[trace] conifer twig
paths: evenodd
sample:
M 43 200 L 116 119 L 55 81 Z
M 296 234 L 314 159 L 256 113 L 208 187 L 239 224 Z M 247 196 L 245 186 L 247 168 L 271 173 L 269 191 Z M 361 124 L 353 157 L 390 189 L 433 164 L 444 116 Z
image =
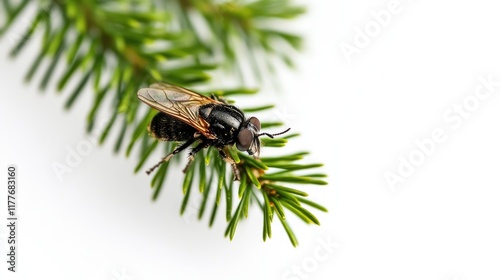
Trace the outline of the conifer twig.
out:
M 169 154 L 176 146 L 172 143 L 159 143 L 148 135 L 146 129 L 156 112 L 152 109 L 142 110 L 136 95 L 137 90 L 153 82 L 160 81 L 191 87 L 198 85 L 209 86 L 210 73 L 214 71 L 226 71 L 231 78 L 241 82 L 255 78 L 261 81 L 272 74 L 278 61 L 293 66 L 293 54 L 301 48 L 302 40 L 300 36 L 277 28 L 270 28 L 269 22 L 291 20 L 304 13 L 304 8 L 292 4 L 290 0 L 225 1 L 180 0 L 176 1 L 56 1 L 3 0 L 0 4 L 0 12 L 5 18 L 0 27 L 0 38 L 4 36 L 29 7 L 35 7 L 35 15 L 9 53 L 11 57 L 19 56 L 37 32 L 42 35 L 41 46 L 25 77 L 26 82 L 32 82 L 36 72 L 41 72 L 40 91 L 47 91 L 51 82 L 55 83 L 57 91 L 66 93 L 65 109 L 73 108 L 87 87 L 91 87 L 94 93 L 94 101 L 87 116 L 87 131 L 93 131 L 97 120 L 103 111 L 112 111 L 111 116 L 100 135 L 99 142 L 110 141 L 111 131 L 118 131 L 114 144 L 114 152 L 124 152 L 128 157 L 136 150 L 139 157 L 135 172 L 142 171 L 150 156 L 160 149 Z M 272 221 L 276 215 L 294 246 L 299 244 L 286 218 L 293 214 L 309 224 L 319 224 L 319 220 L 308 209 L 327 212 L 326 208 L 308 199 L 303 185 L 326 185 L 324 173 L 303 173 L 320 168 L 323 164 L 306 164 L 299 162 L 308 152 L 271 157 L 253 158 L 232 147 L 227 150 L 236 161 L 241 178 L 238 183 L 231 180 L 232 172 L 220 158 L 215 148 L 200 152 L 186 173 L 182 187 L 184 194 L 180 212 L 184 213 L 193 191 L 199 191 L 203 197 L 198 212 L 200 220 L 210 210 L 209 225 L 213 224 L 219 208 L 224 201 L 227 224 L 225 235 L 233 239 L 241 219 L 248 217 L 250 204 L 257 204 L 263 212 L 263 240 L 272 237 Z M 152 177 L 153 200 L 157 199 L 168 177 L 169 169 L 179 161 L 174 158 L 158 167 Z M 237 95 L 257 93 L 256 89 L 240 86 L 235 88 L 214 89 L 208 92 L 227 99 Z M 285 146 L 288 140 L 300 134 L 292 133 L 285 136 L 261 141 L 266 148 Z M 259 113 L 273 108 L 272 104 L 243 109 L 247 113 Z M 245 64 L 251 65 L 253 77 L 245 76 L 240 67 Z M 281 122 L 262 122 L 262 128 L 282 126 Z M 65 65 L 61 76 L 55 76 L 56 69 L 61 64 Z M 103 108 L 110 100 L 111 108 Z M 68 84 L 75 84 L 74 88 L 68 89 Z M 301 186 L 296 190 L 291 185 Z M 45 66 L 44 60 L 51 62 Z

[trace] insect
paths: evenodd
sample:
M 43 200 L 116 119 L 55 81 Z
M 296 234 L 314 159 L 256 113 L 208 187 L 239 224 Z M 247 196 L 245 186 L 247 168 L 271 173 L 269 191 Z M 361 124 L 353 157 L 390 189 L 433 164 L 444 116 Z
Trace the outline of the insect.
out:
M 239 180 L 239 174 L 236 163 L 232 157 L 225 152 L 224 148 L 236 144 L 237 149 L 258 157 L 261 145 L 259 137 L 264 135 L 271 138 L 288 132 L 290 128 L 282 132 L 274 134 L 260 133 L 261 125 L 259 119 L 252 117 L 246 119 L 242 111 L 236 107 L 220 100 L 210 98 L 184 88 L 164 83 L 155 83 L 146 88 L 140 89 L 137 94 L 139 99 L 151 107 L 160 111 L 153 118 L 148 128 L 151 135 L 158 140 L 167 141 L 184 142 L 146 172 L 148 174 L 175 155 L 184 150 L 196 141 L 200 143 L 189 151 L 188 162 L 183 171 L 186 172 L 196 153 L 207 147 L 215 147 L 223 159 L 232 165 L 235 180 Z

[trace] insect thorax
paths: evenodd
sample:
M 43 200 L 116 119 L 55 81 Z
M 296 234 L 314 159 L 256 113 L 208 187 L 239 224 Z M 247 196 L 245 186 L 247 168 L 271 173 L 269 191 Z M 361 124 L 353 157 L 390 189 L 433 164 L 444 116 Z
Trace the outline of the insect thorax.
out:
M 239 109 L 234 106 L 225 104 L 207 104 L 199 108 L 199 113 L 201 117 L 207 121 L 210 125 L 210 130 L 217 138 L 220 146 L 225 145 L 234 144 L 242 124 L 244 121 L 244 115 Z

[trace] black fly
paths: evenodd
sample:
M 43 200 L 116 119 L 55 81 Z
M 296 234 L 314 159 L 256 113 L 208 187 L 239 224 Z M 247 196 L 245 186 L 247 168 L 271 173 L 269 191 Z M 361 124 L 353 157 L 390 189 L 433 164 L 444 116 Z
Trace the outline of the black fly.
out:
M 259 133 L 261 128 L 260 121 L 255 117 L 246 118 L 241 110 L 222 101 L 209 98 L 184 88 L 164 83 L 156 83 L 147 88 L 140 89 L 137 94 L 140 100 L 152 107 L 160 111 L 152 120 L 148 128 L 151 135 L 159 140 L 168 141 L 185 142 L 147 171 L 147 175 L 163 163 L 169 160 L 173 156 L 187 148 L 196 141 L 200 143 L 189 152 L 189 160 L 184 172 L 185 172 L 194 158 L 195 154 L 204 148 L 212 146 L 217 148 L 221 157 L 232 165 L 235 179 L 239 181 L 239 173 L 234 159 L 223 151 L 224 147 L 235 144 L 238 150 L 247 152 L 251 155 L 258 156 L 260 151 L 260 141 L 259 137 L 265 135 L 271 138 L 277 135 L 286 133 L 289 129 L 277 134 Z

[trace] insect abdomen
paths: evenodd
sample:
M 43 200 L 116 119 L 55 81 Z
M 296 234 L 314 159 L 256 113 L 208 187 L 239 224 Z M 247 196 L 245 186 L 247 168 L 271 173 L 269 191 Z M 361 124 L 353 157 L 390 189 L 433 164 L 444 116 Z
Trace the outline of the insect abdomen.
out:
M 196 129 L 189 125 L 179 120 L 164 113 L 160 112 L 154 116 L 148 128 L 149 132 L 156 138 L 163 141 L 186 141 L 192 138 L 196 131 Z

